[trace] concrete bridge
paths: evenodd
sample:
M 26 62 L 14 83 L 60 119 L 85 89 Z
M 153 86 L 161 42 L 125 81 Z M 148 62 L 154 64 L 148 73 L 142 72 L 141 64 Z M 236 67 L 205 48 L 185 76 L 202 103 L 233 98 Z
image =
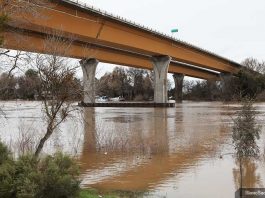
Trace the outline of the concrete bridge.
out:
M 3 47 L 10 49 L 50 54 L 49 49 L 44 48 L 44 42 L 48 35 L 60 30 L 64 38 L 74 37 L 74 42 L 64 56 L 81 59 L 80 63 L 82 67 L 84 78 L 84 90 L 85 94 L 84 103 L 94 103 L 94 81 L 96 68 L 99 62 L 109 63 L 153 70 L 155 74 L 155 86 L 154 103 L 165 103 L 168 101 L 167 94 L 167 72 L 173 73 L 174 80 L 179 93 L 176 95 L 181 95 L 184 75 L 209 80 L 220 80 L 220 74 L 225 75 L 237 74 L 240 69 L 241 65 L 237 63 L 202 49 L 187 43 L 175 39 L 166 35 L 126 20 L 120 17 L 95 9 L 91 7 L 68 0 L 57 0 L 49 1 L 45 4 L 39 5 L 34 4 L 29 1 L 8 1 L 0 0 L 2 6 L 8 7 L 16 5 L 20 3 L 34 7 L 37 14 L 27 13 L 12 13 L 11 18 L 8 23 L 3 34 L 4 38 L 4 43 Z M 24 39 L 17 39 L 18 34 Z M 85 49 L 89 46 L 89 50 Z

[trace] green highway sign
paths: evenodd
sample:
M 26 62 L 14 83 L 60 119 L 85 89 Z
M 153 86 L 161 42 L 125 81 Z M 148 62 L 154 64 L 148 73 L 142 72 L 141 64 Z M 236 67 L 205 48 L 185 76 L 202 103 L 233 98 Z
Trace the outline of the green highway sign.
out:
M 175 33 L 178 32 L 178 29 L 173 29 L 172 28 L 171 33 Z

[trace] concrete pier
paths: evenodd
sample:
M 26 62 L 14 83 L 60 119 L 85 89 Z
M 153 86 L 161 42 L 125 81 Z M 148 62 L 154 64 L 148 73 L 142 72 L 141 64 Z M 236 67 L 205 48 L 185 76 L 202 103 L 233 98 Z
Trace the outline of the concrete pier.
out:
M 86 103 L 95 103 L 95 74 L 97 66 L 99 62 L 97 59 L 84 59 L 80 61 L 80 64 L 82 68 L 83 74 L 83 78 L 84 94 L 84 98 L 83 102 Z
M 154 87 L 154 102 L 157 103 L 166 103 L 168 102 L 167 83 L 167 77 L 168 69 L 171 59 L 171 57 L 167 56 L 153 56 L 151 60 L 152 60 L 155 78 Z
M 207 80 L 207 84 L 209 91 L 209 99 L 212 101 L 214 101 L 214 92 L 216 85 L 216 81 L 214 80 Z
M 223 91 L 227 89 L 229 87 L 234 86 L 232 85 L 231 84 L 233 76 L 231 73 L 220 73 L 221 83 L 222 89 Z
M 183 86 L 184 74 L 176 73 L 174 73 L 173 76 L 175 84 L 175 101 L 182 101 L 183 97 L 183 91 L 182 93 Z
M 229 100 L 232 96 L 234 94 L 233 91 L 234 84 L 233 83 L 233 75 L 230 73 L 220 73 L 221 83 L 222 92 L 222 96 L 224 100 Z

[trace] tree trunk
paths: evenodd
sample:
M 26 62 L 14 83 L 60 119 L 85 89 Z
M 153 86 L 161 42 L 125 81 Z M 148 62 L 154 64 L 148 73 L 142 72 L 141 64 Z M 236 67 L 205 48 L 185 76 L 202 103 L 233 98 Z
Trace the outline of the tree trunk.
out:
M 48 127 L 48 128 L 45 135 L 40 141 L 38 145 L 34 155 L 35 155 L 36 158 L 38 158 L 40 153 L 41 153 L 42 150 L 46 141 L 48 140 L 51 135 L 53 131 L 52 128 Z
M 241 156 L 239 161 L 240 165 L 240 197 L 242 197 L 242 191 L 243 183 L 242 170 L 242 158 Z

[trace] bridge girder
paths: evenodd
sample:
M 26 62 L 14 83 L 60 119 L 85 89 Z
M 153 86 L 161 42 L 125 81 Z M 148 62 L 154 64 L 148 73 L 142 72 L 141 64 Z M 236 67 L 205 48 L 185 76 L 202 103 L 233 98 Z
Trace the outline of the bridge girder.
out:
M 153 68 L 152 64 L 149 57 L 131 53 L 113 49 L 107 47 L 94 45 L 87 43 L 75 41 L 65 53 L 63 56 L 80 59 L 87 58 L 95 58 L 102 62 L 140 68 L 152 70 Z M 31 52 L 44 53 L 53 53 L 45 47 L 45 39 L 47 38 L 47 34 L 43 33 L 33 32 L 34 31 L 28 32 L 22 31 L 17 33 L 17 32 L 11 29 L 4 32 L 5 41 L 4 39 L 4 47 L 9 49 L 13 49 Z M 182 73 L 187 76 L 204 79 L 219 80 L 219 75 L 215 73 L 205 70 L 197 68 L 193 68 L 180 63 L 171 62 L 169 68 L 169 73 Z
M 101 15 L 90 10 L 79 7 L 65 0 L 45 7 L 41 6 L 36 7 L 38 13 L 37 17 L 25 12 L 23 16 L 19 15 L 13 15 L 9 25 L 34 31 L 61 31 L 65 34 L 70 34 L 80 41 L 90 43 L 106 46 L 149 56 L 164 55 L 170 56 L 173 60 L 182 62 L 221 72 L 237 73 L 239 70 L 239 65 L 235 63 L 206 52 L 190 45 L 165 38 L 125 23 L 105 15 Z M 113 62 L 108 60 L 104 62 Z

